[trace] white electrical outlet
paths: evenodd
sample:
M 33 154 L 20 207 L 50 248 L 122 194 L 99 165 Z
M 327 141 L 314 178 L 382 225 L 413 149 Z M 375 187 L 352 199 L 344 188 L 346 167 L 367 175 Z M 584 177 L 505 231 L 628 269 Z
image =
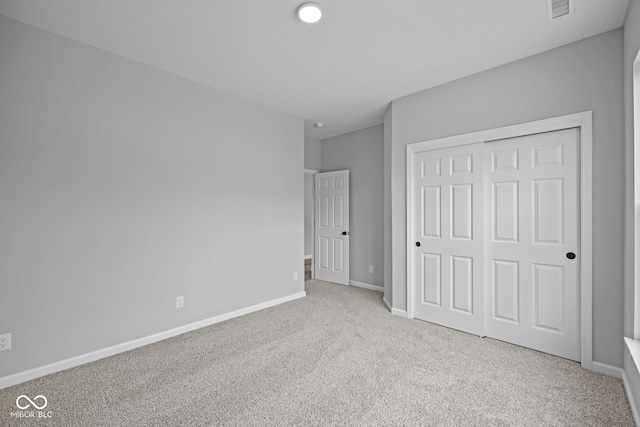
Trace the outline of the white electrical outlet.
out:
M 293 275 L 293 281 L 298 281 L 298 272 L 294 272 Z
M 183 308 L 184 306 L 184 296 L 180 296 L 176 297 L 176 309 Z
M 373 271 L 373 266 L 370 265 L 369 268 L 369 273 L 371 273 L 372 275 Z
M 11 349 L 11 333 L 7 333 L 7 334 L 0 335 L 0 351 L 9 350 Z

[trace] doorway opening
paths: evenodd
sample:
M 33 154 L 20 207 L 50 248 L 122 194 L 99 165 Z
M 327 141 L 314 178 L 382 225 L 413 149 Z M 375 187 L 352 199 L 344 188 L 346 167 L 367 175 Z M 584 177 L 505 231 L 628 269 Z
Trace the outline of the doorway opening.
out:
M 304 270 L 305 274 L 304 281 L 309 280 L 314 278 L 313 270 L 314 258 L 314 239 L 315 234 L 314 225 L 314 180 L 315 182 L 314 176 L 318 171 L 310 169 L 305 169 L 304 180 Z

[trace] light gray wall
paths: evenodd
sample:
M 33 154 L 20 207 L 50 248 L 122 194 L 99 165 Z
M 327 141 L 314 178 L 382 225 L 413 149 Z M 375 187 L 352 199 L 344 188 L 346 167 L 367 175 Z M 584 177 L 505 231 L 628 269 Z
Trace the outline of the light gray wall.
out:
M 318 171 L 321 169 L 321 141 L 320 139 L 305 135 L 304 140 L 304 164 L 305 169 L 308 169 Z
M 622 367 L 623 248 L 624 157 L 622 75 L 622 30 L 615 30 L 406 97 L 393 101 L 392 204 L 393 226 L 393 304 L 395 308 L 406 309 L 406 185 L 405 151 L 406 144 L 589 110 L 593 110 L 594 134 L 594 193 L 593 234 L 594 248 L 593 279 L 594 361 Z
M 167 330 L 196 321 L 303 291 L 303 120 L 0 16 L 0 219 L 0 333 L 13 332 L 13 350 L 0 352 L 0 377 Z M 175 310 L 175 297 L 185 296 L 185 308 Z M 293 271 L 299 271 L 300 280 L 293 282 Z
M 389 305 L 393 306 L 392 277 L 392 218 L 391 181 L 392 147 L 392 136 L 393 122 L 392 118 L 393 104 L 390 104 L 385 112 L 383 125 L 384 129 L 383 154 L 383 191 L 384 205 L 383 218 L 384 240 L 384 298 Z
M 640 50 L 640 2 L 636 0 L 631 0 L 629 6 L 625 22 L 623 34 L 624 58 L 624 95 L 625 129 L 625 245 L 624 329 L 624 336 L 634 338 L 634 264 L 639 254 L 635 254 L 634 247 L 634 131 L 633 78 L 633 63 Z M 640 375 L 627 349 L 625 347 L 624 369 L 630 388 L 632 396 L 628 396 L 635 402 L 636 407 L 640 407 Z
M 305 173 L 304 178 L 304 250 L 305 256 L 309 255 L 313 256 L 314 252 L 313 226 L 314 212 L 314 189 L 313 185 L 314 181 L 314 174 Z
M 348 169 L 350 173 L 350 280 L 382 287 L 384 280 L 384 268 L 383 185 L 383 125 L 376 126 L 322 140 L 322 172 Z M 367 270 L 371 264 L 374 268 L 372 274 Z

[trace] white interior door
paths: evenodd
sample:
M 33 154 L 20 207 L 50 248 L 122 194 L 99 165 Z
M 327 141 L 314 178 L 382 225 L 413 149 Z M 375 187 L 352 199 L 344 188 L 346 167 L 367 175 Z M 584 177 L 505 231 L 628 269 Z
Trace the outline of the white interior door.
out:
M 469 145 L 419 153 L 414 156 L 413 173 L 413 228 L 415 235 L 412 243 L 413 271 L 413 317 L 483 336 L 483 269 L 484 265 L 483 206 L 483 143 Z
M 489 313 L 487 323 L 487 336 L 495 338 L 574 360 L 580 361 L 580 325 L 578 276 L 580 255 L 579 250 L 578 158 L 579 130 L 575 128 L 514 138 L 486 143 L 487 190 L 490 201 L 487 211 L 488 259 L 486 268 Z
M 580 361 L 580 290 L 579 286 L 580 248 L 579 172 L 578 168 L 580 132 L 574 128 L 416 153 L 412 157 L 411 196 L 412 222 L 411 261 L 412 307 L 414 317 L 475 334 L 488 336 L 573 360 Z
M 320 173 L 316 174 L 315 196 L 316 204 L 315 234 L 316 248 L 315 279 L 346 285 L 349 283 L 349 170 Z

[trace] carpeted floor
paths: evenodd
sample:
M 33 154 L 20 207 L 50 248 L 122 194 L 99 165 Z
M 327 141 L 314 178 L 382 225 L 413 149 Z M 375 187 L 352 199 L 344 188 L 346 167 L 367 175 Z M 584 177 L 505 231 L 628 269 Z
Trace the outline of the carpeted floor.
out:
M 378 292 L 309 280 L 306 285 L 307 297 L 202 329 L 115 356 L 35 380 L 0 391 L 0 425 L 119 426 L 165 425 L 170 426 L 270 426 L 381 425 L 414 426 L 448 425 L 455 426 L 630 426 L 634 425 L 621 380 L 587 371 L 570 361 L 487 338 L 480 338 L 420 321 L 399 318 L 388 313 Z M 46 395 L 52 419 L 18 420 L 9 416 L 16 409 L 15 400 L 20 395 Z

